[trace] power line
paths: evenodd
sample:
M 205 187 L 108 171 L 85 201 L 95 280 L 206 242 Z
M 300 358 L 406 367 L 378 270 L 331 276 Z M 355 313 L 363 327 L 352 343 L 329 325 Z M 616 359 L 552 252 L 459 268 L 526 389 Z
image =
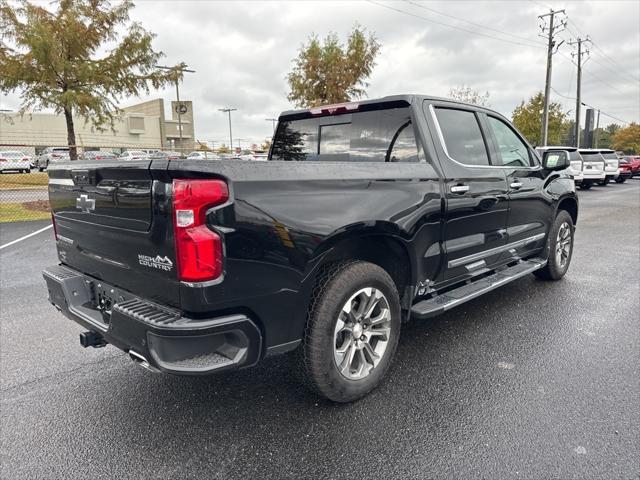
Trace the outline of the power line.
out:
M 595 42 L 592 40 L 592 44 L 594 48 L 598 50 L 599 54 L 611 64 L 615 68 L 612 71 L 619 75 L 621 71 L 629 75 L 632 79 L 636 81 L 640 81 L 640 77 L 638 77 L 629 72 L 628 71 L 628 67 L 624 66 L 616 61 L 611 57 L 605 53 L 603 49 Z M 569 19 L 569 22 L 573 25 L 580 35 L 585 36 L 581 29 L 577 25 L 574 21 Z M 580 36 L 574 32 L 567 26 L 569 32 L 576 37 Z
M 448 14 L 420 4 L 411 0 L 404 0 L 405 2 L 413 5 L 417 7 L 434 13 L 439 15 L 463 22 L 477 27 L 495 32 L 503 35 L 512 37 L 521 40 L 535 44 L 539 45 L 543 45 L 541 42 L 509 33 L 504 31 L 480 24 L 458 17 Z
M 585 106 L 599 111 L 601 114 L 626 124 L 630 124 L 632 122 L 629 122 L 606 112 L 597 107 L 590 105 L 585 102 L 580 103 Z M 559 96 L 565 98 L 569 100 L 576 101 L 575 97 L 568 96 L 558 92 L 555 88 L 551 87 L 552 91 Z
M 416 18 L 418 18 L 428 22 L 466 32 L 471 34 L 478 35 L 503 42 L 527 47 L 545 49 L 546 47 L 539 45 L 532 45 L 505 39 L 477 31 L 467 29 L 463 27 L 442 22 L 419 15 L 384 4 L 376 2 L 372 0 L 367 0 L 369 3 L 394 11 Z

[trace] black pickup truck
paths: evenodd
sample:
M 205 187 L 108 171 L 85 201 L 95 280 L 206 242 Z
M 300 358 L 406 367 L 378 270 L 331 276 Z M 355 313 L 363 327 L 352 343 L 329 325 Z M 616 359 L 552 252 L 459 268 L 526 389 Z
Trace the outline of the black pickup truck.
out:
M 127 352 L 136 363 L 151 370 L 177 374 L 198 375 L 251 366 L 268 356 L 290 352 L 301 364 L 304 379 L 321 395 L 340 403 L 358 399 L 379 384 L 394 356 L 403 320 L 429 318 L 532 272 L 541 279 L 558 280 L 566 273 L 571 259 L 578 204 L 573 179 L 565 171 L 569 161 L 567 151 L 546 151 L 542 159 L 504 117 L 488 109 L 438 98 L 413 94 L 286 112 L 280 116 L 268 162 L 204 160 L 80 161 L 49 165 L 49 193 L 60 264 L 44 270 L 50 302 L 68 317 L 87 329 L 80 337 L 83 347 L 111 344 Z

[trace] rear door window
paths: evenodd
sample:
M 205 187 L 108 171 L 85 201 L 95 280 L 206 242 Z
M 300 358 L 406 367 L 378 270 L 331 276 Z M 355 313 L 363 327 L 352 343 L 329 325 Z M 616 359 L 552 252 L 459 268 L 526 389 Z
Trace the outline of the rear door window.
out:
M 416 162 L 424 160 L 414 134 L 409 107 L 403 108 L 390 108 L 337 115 L 333 115 L 280 121 L 274 140 L 271 156 L 271 160 L 298 161 L 371 162 Z
M 435 110 L 438 123 L 440 128 L 447 153 L 454 160 L 466 165 L 485 166 L 490 164 L 486 144 L 483 137 L 478 120 L 474 112 L 470 111 L 446 108 L 436 108 Z

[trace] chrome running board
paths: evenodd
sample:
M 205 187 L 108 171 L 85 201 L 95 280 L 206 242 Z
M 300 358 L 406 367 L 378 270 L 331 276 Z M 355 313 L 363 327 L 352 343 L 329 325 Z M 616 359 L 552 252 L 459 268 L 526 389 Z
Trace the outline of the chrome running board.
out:
M 430 318 L 453 308 L 501 286 L 511 282 L 545 266 L 547 260 L 539 258 L 534 258 L 517 264 L 498 271 L 488 276 L 482 278 L 426 300 L 421 301 L 413 305 L 411 311 L 411 317 L 421 319 Z

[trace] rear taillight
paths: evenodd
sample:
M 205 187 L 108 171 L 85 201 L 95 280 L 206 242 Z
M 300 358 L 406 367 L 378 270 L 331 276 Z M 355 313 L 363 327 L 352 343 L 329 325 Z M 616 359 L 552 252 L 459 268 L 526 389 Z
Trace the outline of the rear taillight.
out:
M 206 212 L 212 207 L 220 205 L 226 202 L 228 198 L 228 189 L 226 183 L 220 180 L 200 179 L 175 179 L 173 183 L 173 218 L 175 237 L 177 268 L 178 278 L 183 281 L 198 282 L 214 280 L 221 276 L 223 271 L 223 249 L 221 237 L 206 226 Z

